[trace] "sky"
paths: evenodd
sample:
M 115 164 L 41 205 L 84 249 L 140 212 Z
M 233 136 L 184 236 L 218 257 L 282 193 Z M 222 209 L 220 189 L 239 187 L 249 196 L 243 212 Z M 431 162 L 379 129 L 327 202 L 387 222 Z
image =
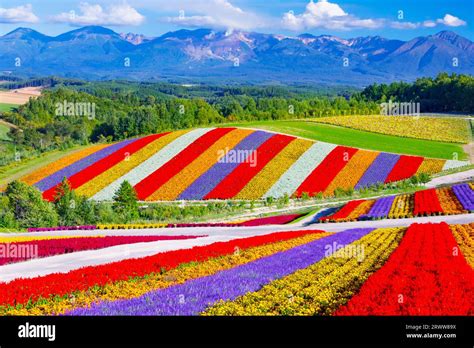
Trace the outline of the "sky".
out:
M 383 37 L 406 40 L 419 36 L 429 35 L 444 30 L 451 30 L 474 41 L 474 0 L 279 0 L 119 0 L 7 0 L 0 0 L 0 36 L 19 27 L 28 27 L 49 35 L 54 36 L 87 25 L 101 25 L 112 29 L 117 32 L 132 32 L 154 37 L 179 29 L 208 28 L 228 31 L 239 30 L 295 36 L 304 33 L 310 33 L 316 35 L 327 34 L 347 38 L 371 35 L 379 35 Z

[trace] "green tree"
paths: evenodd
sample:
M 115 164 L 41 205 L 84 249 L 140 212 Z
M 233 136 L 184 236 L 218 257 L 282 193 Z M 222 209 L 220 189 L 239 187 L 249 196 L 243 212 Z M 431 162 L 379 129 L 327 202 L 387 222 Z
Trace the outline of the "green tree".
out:
M 41 192 L 35 188 L 18 181 L 14 181 L 9 183 L 6 189 L 5 194 L 8 200 L 9 208 L 6 215 L 7 217 L 13 215 L 19 227 L 47 227 L 56 226 L 58 221 L 58 217 L 52 204 L 44 200 L 43 200 Z
M 66 226 L 70 226 L 77 225 L 83 223 L 80 220 L 79 211 L 77 208 L 80 202 L 74 191 L 71 188 L 70 184 L 65 177 L 57 188 L 54 200 L 54 204 L 59 217 L 59 221 L 60 225 Z
M 115 194 L 113 198 L 114 201 L 113 206 L 114 211 L 122 216 L 125 222 L 129 222 L 139 217 L 138 200 L 137 194 L 134 188 L 128 181 L 124 181 L 119 188 Z

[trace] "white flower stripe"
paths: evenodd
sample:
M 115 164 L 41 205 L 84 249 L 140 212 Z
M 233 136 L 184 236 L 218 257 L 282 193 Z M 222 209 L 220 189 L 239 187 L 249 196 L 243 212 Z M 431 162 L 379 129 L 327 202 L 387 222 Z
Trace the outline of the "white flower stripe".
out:
M 291 196 L 306 178 L 324 159 L 337 145 L 321 142 L 317 142 L 308 149 L 279 179 L 264 195 L 263 198 L 272 197 L 281 197 L 285 195 L 285 193 Z
M 126 174 L 116 180 L 93 196 L 92 199 L 97 201 L 112 200 L 115 193 L 122 183 L 123 181 L 127 180 L 133 186 L 134 186 L 151 174 L 157 170 L 200 137 L 211 130 L 211 128 L 204 128 L 193 130 L 183 135 L 176 139 L 152 156 Z

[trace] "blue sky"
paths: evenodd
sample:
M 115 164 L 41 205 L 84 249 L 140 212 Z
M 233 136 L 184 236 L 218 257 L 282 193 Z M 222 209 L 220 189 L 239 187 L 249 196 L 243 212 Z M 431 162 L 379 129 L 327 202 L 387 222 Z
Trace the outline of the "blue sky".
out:
M 158 36 L 168 31 L 184 28 L 213 28 L 217 30 L 239 30 L 254 31 L 288 35 L 297 35 L 302 33 L 323 34 L 331 34 L 346 38 L 369 35 L 378 35 L 390 38 L 409 39 L 417 36 L 433 34 L 442 30 L 452 30 L 472 40 L 474 39 L 474 0 L 292 0 L 279 1 L 259 0 L 91 0 L 86 1 L 76 0 L 9 0 L 0 4 L 0 34 L 4 34 L 20 26 L 32 28 L 49 35 L 56 35 L 86 25 L 102 25 L 119 32 L 129 32 L 140 33 L 150 36 Z

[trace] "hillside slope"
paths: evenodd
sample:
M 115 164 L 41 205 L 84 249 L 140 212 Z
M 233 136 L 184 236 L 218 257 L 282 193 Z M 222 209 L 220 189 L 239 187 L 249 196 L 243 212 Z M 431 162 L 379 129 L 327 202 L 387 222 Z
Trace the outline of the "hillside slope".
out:
M 44 199 L 53 200 L 58 185 L 65 176 L 77 192 L 95 200 L 112 200 L 114 193 L 125 179 L 135 187 L 140 200 L 153 201 L 225 199 L 258 199 L 267 197 L 300 196 L 304 193 L 332 195 L 336 189 L 360 188 L 380 182 L 385 183 L 405 179 L 422 172 L 434 173 L 447 169 L 468 164 L 467 162 L 425 158 L 417 156 L 400 155 L 359 149 L 299 138 L 287 135 L 257 130 L 230 128 L 204 128 L 151 135 L 110 144 L 95 145 L 74 153 L 29 174 L 21 180 L 42 190 Z

